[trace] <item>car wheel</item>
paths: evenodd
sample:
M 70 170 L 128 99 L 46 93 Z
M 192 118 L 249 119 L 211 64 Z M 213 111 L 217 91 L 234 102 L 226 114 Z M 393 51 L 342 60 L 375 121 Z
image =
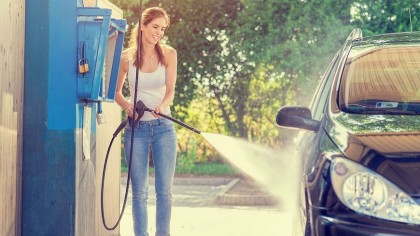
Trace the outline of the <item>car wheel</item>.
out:
M 303 235 L 307 236 L 311 236 L 312 235 L 311 232 L 311 226 L 309 222 L 310 221 L 307 221 L 305 227 L 305 234 Z
M 312 235 L 311 230 L 311 226 L 310 222 L 312 221 L 310 219 L 309 206 L 307 198 L 308 200 L 308 194 L 305 188 L 305 203 L 306 207 L 305 211 L 306 217 L 305 230 L 304 235 L 306 236 L 310 236 Z

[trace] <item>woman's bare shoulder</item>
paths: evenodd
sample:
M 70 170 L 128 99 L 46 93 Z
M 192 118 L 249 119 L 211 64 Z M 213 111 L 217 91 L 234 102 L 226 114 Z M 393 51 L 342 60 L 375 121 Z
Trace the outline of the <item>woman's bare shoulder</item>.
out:
M 130 50 L 126 49 L 127 50 L 122 51 L 121 58 L 122 61 L 128 61 L 131 54 Z
M 177 52 L 176 51 L 174 48 L 168 45 L 163 45 L 162 48 L 164 55 L 167 56 L 176 55 Z
M 121 55 L 120 65 L 123 67 L 125 71 L 128 71 L 128 68 L 131 54 L 129 50 L 124 50 Z
M 124 50 L 121 55 L 121 63 L 123 63 L 128 65 L 129 62 L 131 58 L 132 54 L 130 50 Z

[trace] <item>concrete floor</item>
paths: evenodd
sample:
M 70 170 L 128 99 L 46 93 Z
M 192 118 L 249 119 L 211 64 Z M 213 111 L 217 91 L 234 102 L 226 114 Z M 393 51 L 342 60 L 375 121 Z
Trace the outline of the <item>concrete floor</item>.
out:
M 218 205 L 215 200 L 218 193 L 226 191 L 226 186 L 229 186 L 229 181 L 221 181 L 220 179 L 208 180 L 208 178 L 205 182 L 192 180 L 188 181 L 175 182 L 173 190 L 173 204 L 171 228 L 171 236 L 285 236 L 292 235 L 291 228 L 292 217 L 290 212 L 284 209 L 281 205 L 275 206 L 228 206 Z M 127 205 L 122 219 L 120 225 L 120 232 L 122 236 L 134 236 L 133 230 L 131 198 L 131 192 L 127 200 Z M 148 213 L 149 211 L 149 235 L 152 236 L 155 232 L 155 214 L 156 208 L 155 204 L 153 183 L 150 188 Z M 123 182 L 121 186 L 122 198 L 125 190 L 125 185 Z
M 267 148 L 244 140 L 217 134 L 203 133 L 201 134 L 216 148 L 225 159 L 239 170 L 250 177 L 271 193 L 279 202 L 279 206 L 223 206 L 216 204 L 214 200 L 220 191 L 225 191 L 228 184 L 224 183 L 202 185 L 191 182 L 187 184 L 174 185 L 173 194 L 174 202 L 171 229 L 171 236 L 287 236 L 292 235 L 292 212 L 286 209 L 296 208 L 300 183 L 300 172 L 301 160 L 293 156 L 293 148 L 285 148 L 280 151 Z M 131 204 L 130 203 L 122 219 L 120 231 L 122 236 L 132 236 Z M 153 236 L 155 232 L 155 206 L 150 196 L 154 196 L 152 191 L 149 195 L 149 235 Z
M 291 217 L 290 213 L 277 209 L 249 207 L 175 207 L 173 209 L 171 228 L 171 236 L 287 236 L 292 235 L 291 227 Z M 120 227 L 120 232 L 122 236 L 134 236 L 133 230 L 133 226 L 131 218 L 131 210 L 127 210 L 122 219 Z M 155 229 L 154 225 L 155 223 L 155 206 L 149 207 L 149 235 L 154 235 Z

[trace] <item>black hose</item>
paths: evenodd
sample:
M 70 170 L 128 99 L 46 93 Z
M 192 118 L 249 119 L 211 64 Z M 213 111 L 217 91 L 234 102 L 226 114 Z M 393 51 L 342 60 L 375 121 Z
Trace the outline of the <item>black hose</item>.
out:
M 130 165 L 127 178 L 127 183 L 126 187 L 124 200 L 121 212 L 119 216 L 117 221 L 114 226 L 110 227 L 106 224 L 105 217 L 103 201 L 104 194 L 104 190 L 105 176 L 107 163 L 110 151 L 111 148 L 114 140 L 117 136 L 120 131 L 125 127 L 128 122 L 128 118 L 122 122 L 114 133 L 107 150 L 106 157 L 104 162 L 104 166 L 103 170 L 101 188 L 101 207 L 102 219 L 104 227 L 108 230 L 114 230 L 119 224 L 125 209 L 128 194 L 129 186 L 129 181 L 131 170 L 130 172 L 131 162 L 131 155 L 130 158 Z
M 133 119 L 132 130 L 131 128 L 130 153 L 128 167 L 127 182 L 124 200 L 122 210 L 116 223 L 113 227 L 108 227 L 106 223 L 104 215 L 103 198 L 103 190 L 104 182 L 106 167 L 110 149 L 113 141 L 119 132 L 124 128 L 128 121 L 127 119 L 121 123 L 114 134 L 107 151 L 102 178 L 101 199 L 101 203 L 102 219 L 104 227 L 108 230 L 114 230 L 118 225 L 122 217 L 125 208 L 129 187 L 131 171 L 131 167 L 133 151 L 134 135 L 134 131 L 138 121 L 140 117 L 136 120 Z M 142 19 L 142 0 L 140 0 L 139 14 L 138 27 L 137 55 L 136 66 L 136 72 L 134 92 L 133 105 L 133 117 L 135 117 L 136 106 L 138 87 L 140 60 L 141 41 L 142 35 L 141 29 Z M 125 125 L 122 124 L 125 123 Z
M 132 132 L 133 132 L 136 125 L 144 113 L 144 111 L 152 112 L 152 110 L 146 107 L 142 101 L 138 101 L 135 106 L 134 112 L 139 113 L 139 117 L 135 120 L 128 118 L 123 121 L 118 127 L 114 133 L 107 150 L 106 157 L 104 163 L 102 178 L 101 191 L 101 205 L 102 219 L 104 227 L 108 230 L 114 230 L 118 225 L 122 217 L 126 204 L 129 187 L 130 178 L 131 172 L 131 168 L 133 144 L 133 139 L 134 135 L 132 133 L 131 140 L 130 155 L 128 167 L 127 183 L 125 193 L 124 200 L 121 212 L 117 221 L 114 226 L 110 227 L 106 224 L 105 217 L 103 201 L 104 193 L 104 188 L 106 169 L 108 159 L 110 150 L 112 146 L 114 140 L 117 136 L 122 130 L 129 122 L 131 119 L 133 124 Z M 201 133 L 201 131 L 186 124 L 176 119 L 166 115 L 158 114 L 158 115 L 170 120 L 187 128 L 199 134 Z
M 170 116 L 159 113 L 158 115 L 170 120 L 186 128 L 190 129 L 190 130 L 199 134 L 201 133 L 201 131 L 182 122 L 181 121 L 174 118 Z M 148 108 L 140 101 L 138 101 L 142 103 L 142 105 L 140 106 L 142 110 L 146 111 L 153 112 L 153 110 L 149 108 Z
M 178 120 L 173 118 L 173 117 L 162 114 L 159 113 L 158 115 L 170 120 L 189 129 L 194 132 L 200 134 L 201 132 L 201 131 L 182 122 Z

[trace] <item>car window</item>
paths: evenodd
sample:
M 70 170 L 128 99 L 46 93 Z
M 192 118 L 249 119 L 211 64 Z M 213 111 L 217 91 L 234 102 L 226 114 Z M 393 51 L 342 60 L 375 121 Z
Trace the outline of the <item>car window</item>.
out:
M 317 91 L 314 96 L 313 100 L 312 100 L 310 108 L 312 112 L 313 119 L 317 120 L 321 119 L 324 111 L 327 100 L 334 77 L 337 68 L 338 62 L 338 55 L 340 54 L 336 54 L 330 64 L 325 73 L 321 82 L 318 87 Z
M 378 45 L 367 47 L 366 46 L 353 48 L 348 57 L 344 68 L 339 91 L 339 106 L 341 110 L 348 113 L 363 114 L 420 114 L 420 46 L 415 46 L 408 44 L 402 44 L 398 45 Z

